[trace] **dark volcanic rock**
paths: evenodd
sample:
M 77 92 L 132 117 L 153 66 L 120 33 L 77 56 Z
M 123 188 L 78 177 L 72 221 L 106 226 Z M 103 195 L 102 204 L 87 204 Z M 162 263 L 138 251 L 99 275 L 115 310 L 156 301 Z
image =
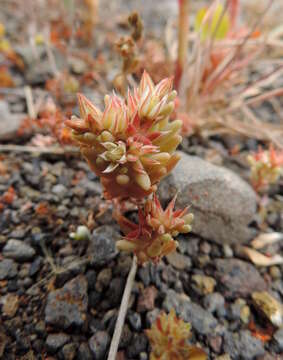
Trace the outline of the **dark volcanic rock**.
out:
M 3 254 L 5 257 L 13 259 L 20 262 L 25 261 L 31 260 L 34 256 L 35 255 L 35 251 L 31 246 L 24 243 L 23 241 L 15 239 L 10 239 L 4 247 L 3 250 Z
M 110 342 L 110 338 L 107 332 L 103 331 L 99 331 L 89 339 L 89 346 L 95 360 L 100 360 L 104 359 L 108 346 Z
M 255 358 L 264 354 L 264 348 L 262 342 L 258 339 L 252 336 L 249 331 L 243 330 L 238 333 L 226 333 L 224 337 L 224 351 L 229 354 L 231 358 L 236 360 L 240 359 L 251 360 Z
M 93 231 L 88 248 L 88 254 L 91 254 L 91 263 L 94 265 L 103 265 L 107 263 L 114 258 L 117 254 L 116 245 L 115 246 L 116 241 L 120 236 L 118 230 L 112 226 L 108 225 L 104 225 L 99 227 Z
M 190 299 L 177 293 L 170 288 L 167 293 L 166 297 L 162 305 L 164 309 L 168 312 L 170 311 L 172 307 L 175 309 L 177 314 L 186 322 L 190 322 L 192 326 L 198 333 L 206 335 L 209 334 L 213 334 L 218 323 L 212 314 L 205 310 L 199 305 L 190 301 Z
M 73 360 L 75 358 L 77 350 L 78 347 L 76 343 L 71 343 L 64 345 L 64 346 L 62 350 L 62 355 L 63 353 L 64 360 Z
M 88 345 L 88 344 L 84 342 L 80 344 L 78 351 L 77 356 L 79 360 L 92 360 L 93 358 Z
M 9 279 L 10 279 L 16 276 L 17 272 L 17 265 L 13 260 L 9 259 L 5 259 L 1 261 L 0 262 L 0 280 Z
M 63 288 L 50 292 L 47 299 L 47 304 L 45 310 L 45 319 L 46 323 L 55 327 L 56 328 L 64 329 L 73 328 L 80 329 L 86 321 L 86 313 L 88 305 L 87 286 L 87 280 L 83 275 L 79 275 L 74 279 L 66 283 Z
M 283 328 L 282 328 L 278 330 L 274 333 L 273 338 L 275 342 L 276 346 L 277 346 L 279 351 L 283 351 Z
M 133 338 L 130 345 L 127 350 L 127 354 L 130 359 L 134 358 L 140 354 L 141 352 L 146 351 L 148 343 L 147 337 L 143 334 L 134 334 Z
M 221 311 L 221 309 L 225 310 L 225 300 L 223 296 L 219 293 L 213 293 L 205 296 L 203 302 L 205 307 L 208 311 L 212 313 Z
M 219 282 L 220 282 L 224 289 L 225 296 L 232 297 L 240 296 L 245 297 L 255 291 L 261 291 L 266 289 L 266 283 L 260 275 L 256 268 L 251 264 L 241 260 L 235 259 L 218 259 L 214 261 L 217 270 L 215 274 Z
M 139 314 L 135 312 L 130 312 L 128 316 L 128 320 L 132 329 L 139 332 L 141 329 L 142 325 L 141 318 L 140 314 Z
M 70 337 L 70 336 L 64 333 L 58 333 L 56 334 L 49 334 L 46 340 L 46 349 L 48 353 L 53 354 L 55 353 L 69 341 Z

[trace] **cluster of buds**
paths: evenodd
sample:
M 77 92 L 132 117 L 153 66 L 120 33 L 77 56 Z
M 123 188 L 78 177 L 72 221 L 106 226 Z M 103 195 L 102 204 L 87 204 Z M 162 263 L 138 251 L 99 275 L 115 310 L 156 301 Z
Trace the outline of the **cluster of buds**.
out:
M 148 199 L 145 204 L 143 209 L 139 209 L 139 224 L 136 224 L 121 216 L 118 220 L 120 226 L 122 230 L 126 235 L 123 239 L 118 241 L 117 244 L 118 249 L 135 253 L 139 262 L 141 264 L 149 260 L 155 262 L 159 261 L 161 257 L 166 255 L 176 250 L 178 244 L 174 237 L 178 236 L 179 233 L 188 233 L 191 229 L 191 224 L 193 220 L 193 214 L 188 212 L 188 208 L 174 211 L 174 208 L 176 197 L 172 200 L 165 210 L 163 210 L 157 197 L 154 193 L 153 199 Z
M 163 312 L 158 317 L 150 329 L 146 331 L 148 337 L 151 345 L 152 351 L 150 355 L 150 360 L 200 360 L 205 360 L 207 357 L 203 350 L 194 346 L 187 344 L 191 334 L 190 331 L 191 327 L 190 324 L 185 322 L 177 317 L 173 308 L 170 312 L 168 315 Z
M 255 190 L 259 191 L 268 189 L 269 185 L 277 182 L 279 178 L 283 173 L 283 151 L 276 151 L 271 144 L 268 150 L 264 150 L 260 149 L 258 152 L 248 156 L 247 159 L 250 165 L 251 169 L 251 182 Z
M 106 199 L 123 198 L 130 198 L 141 199 L 155 191 L 159 181 L 170 172 L 179 160 L 179 155 L 174 152 L 182 139 L 179 134 L 182 124 L 180 120 L 170 121 L 170 117 L 175 105 L 176 92 L 172 90 L 173 80 L 169 78 L 163 80 L 155 86 L 148 74 L 144 72 L 140 84 L 131 94 L 129 90 L 126 101 L 115 95 L 105 97 L 105 108 L 103 112 L 98 109 L 83 95 L 78 95 L 81 118 L 73 117 L 66 121 L 66 125 L 72 129 L 72 137 L 79 145 L 82 153 L 88 162 L 91 168 L 100 178 L 105 191 Z
M 139 67 L 140 61 L 138 49 L 138 41 L 142 38 L 143 28 L 143 24 L 141 19 L 137 12 L 133 12 L 128 18 L 128 24 L 132 31 L 131 36 L 124 36 L 120 38 L 116 45 L 117 52 L 119 53 L 123 61 L 122 69 L 121 73 L 117 74 L 113 81 L 115 89 L 119 91 L 123 95 L 126 93 L 127 81 L 126 75 L 136 72 Z

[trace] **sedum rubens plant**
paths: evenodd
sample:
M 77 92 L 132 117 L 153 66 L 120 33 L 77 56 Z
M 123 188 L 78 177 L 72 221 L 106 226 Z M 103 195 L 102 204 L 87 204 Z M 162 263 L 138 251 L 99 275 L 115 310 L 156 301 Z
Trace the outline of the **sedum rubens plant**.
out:
M 259 191 L 268 189 L 269 185 L 277 182 L 283 173 L 283 151 L 276 151 L 272 145 L 271 145 L 268 150 L 259 149 L 257 153 L 252 154 L 247 157 L 248 162 L 251 168 L 251 174 L 250 176 L 252 185 L 256 191 Z
M 178 243 L 174 238 L 180 233 L 188 233 L 191 229 L 191 224 L 193 220 L 193 213 L 188 213 L 188 209 L 173 211 L 176 197 L 171 201 L 166 210 L 163 210 L 157 197 L 154 193 L 153 199 L 148 199 L 145 204 L 144 209 L 139 211 L 139 224 L 135 224 L 123 217 L 119 222 L 121 227 L 126 236 L 121 240 L 117 244 L 118 249 L 126 251 L 132 251 L 136 254 L 139 264 L 149 260 L 156 262 L 162 257 L 176 250 Z
M 155 322 L 150 329 L 146 331 L 148 337 L 151 345 L 152 351 L 150 355 L 150 360 L 205 360 L 207 357 L 203 350 L 194 346 L 187 344 L 191 334 L 191 328 L 190 324 L 185 322 L 177 317 L 174 309 L 172 309 L 168 315 L 163 312 L 158 316 Z
M 156 85 L 145 71 L 139 85 L 123 99 L 115 95 L 105 97 L 105 111 L 98 110 L 84 95 L 78 95 L 81 118 L 74 117 L 66 121 L 66 125 L 72 129 L 72 138 L 79 145 L 81 152 L 88 162 L 92 170 L 99 176 L 104 189 L 105 198 L 111 200 L 116 207 L 115 217 L 125 235 L 124 239 L 117 241 L 117 247 L 121 250 L 133 252 L 135 256 L 129 273 L 108 356 L 108 360 L 115 360 L 126 315 L 129 299 L 137 267 L 136 259 L 141 264 L 147 261 L 157 262 L 161 257 L 168 254 L 176 249 L 178 243 L 173 239 L 180 233 L 190 232 L 193 215 L 188 213 L 188 209 L 174 211 L 175 197 L 164 211 L 155 194 L 159 181 L 174 168 L 180 157 L 175 151 L 182 139 L 179 133 L 183 122 L 179 120 L 170 121 L 170 115 L 174 110 L 176 93 L 173 89 L 173 78 L 166 78 Z M 147 197 L 144 206 L 139 207 L 139 224 L 132 223 L 122 215 L 122 200 L 132 200 L 132 202 L 140 202 Z M 174 359 L 169 356 L 161 359 Z M 181 344 L 176 342 L 177 346 Z
M 99 176 L 104 189 L 105 199 L 113 200 L 115 204 L 124 199 L 139 201 L 155 192 L 161 179 L 173 169 L 180 157 L 175 151 L 182 138 L 179 134 L 182 124 L 180 120 L 170 121 L 170 116 L 175 106 L 176 92 L 172 90 L 173 78 L 166 78 L 156 85 L 145 71 L 139 85 L 133 92 L 128 91 L 127 99 L 124 100 L 115 95 L 105 97 L 105 111 L 101 111 L 82 95 L 79 95 L 79 102 L 81 118 L 73 117 L 65 123 L 72 129 L 72 137 L 78 144 L 83 155 L 88 162 L 92 170 Z M 188 209 L 174 211 L 175 197 L 164 211 L 154 193 L 139 210 L 139 224 L 135 224 L 126 219 L 117 206 L 115 217 L 126 236 L 116 244 L 120 250 L 133 252 L 141 264 L 149 260 L 156 262 L 163 256 L 168 254 L 176 249 L 178 243 L 173 239 L 180 233 L 190 232 L 193 215 L 187 213 Z
M 174 109 L 174 100 L 176 96 L 176 92 L 172 90 L 173 78 L 165 79 L 155 86 L 147 73 L 145 72 L 138 87 L 134 89 L 132 94 L 129 90 L 126 101 L 115 95 L 105 97 L 105 108 L 103 112 L 97 108 L 83 95 L 78 95 L 81 118 L 73 117 L 65 123 L 73 130 L 72 137 L 79 144 L 81 152 L 88 162 L 92 170 L 99 176 L 105 191 L 106 199 L 123 198 L 130 198 L 141 199 L 155 191 L 159 181 L 171 171 L 179 160 L 179 155 L 174 152 L 182 139 L 179 133 L 182 124 L 181 120 L 169 121 L 170 115 Z

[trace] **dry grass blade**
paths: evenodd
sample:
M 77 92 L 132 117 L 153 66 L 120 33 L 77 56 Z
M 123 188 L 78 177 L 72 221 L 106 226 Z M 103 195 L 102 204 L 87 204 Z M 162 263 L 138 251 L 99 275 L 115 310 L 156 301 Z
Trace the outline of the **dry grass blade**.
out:
M 56 155 L 79 154 L 79 150 L 76 148 L 71 146 L 67 146 L 63 148 L 58 146 L 43 147 L 31 146 L 20 145 L 8 144 L 0 144 L 0 152 L 15 152 L 24 153 L 45 154 Z
M 213 111 L 213 118 L 211 121 L 229 129 L 236 134 L 241 134 L 247 137 L 258 139 L 256 140 L 270 141 L 275 144 L 279 148 L 283 148 L 283 126 L 281 125 L 266 123 L 257 118 L 248 107 L 242 106 L 241 111 L 244 115 L 246 119 L 244 120 L 238 120 L 233 114 L 220 117 L 222 116 Z
M 271 6 L 274 0 L 270 0 L 267 6 L 258 20 L 257 20 L 248 33 L 243 39 L 241 43 L 240 43 L 232 54 L 223 62 L 218 66 L 208 79 L 207 82 L 207 88 L 209 88 L 210 84 L 217 80 L 217 79 L 229 66 L 229 65 L 233 63 L 250 38 L 251 38 L 251 36 L 261 23 L 265 15 Z
M 266 233 L 258 235 L 254 240 L 252 240 L 251 244 L 254 249 L 260 249 L 268 245 L 271 245 L 278 242 L 283 240 L 283 233 L 275 232 L 271 232 L 273 233 Z
M 270 266 L 283 264 L 283 258 L 282 256 L 277 254 L 271 257 L 266 256 L 255 250 L 251 248 L 247 247 L 242 247 L 242 250 L 244 254 L 248 256 L 248 257 L 253 263 L 254 264 L 258 266 L 266 266 L 264 267 Z

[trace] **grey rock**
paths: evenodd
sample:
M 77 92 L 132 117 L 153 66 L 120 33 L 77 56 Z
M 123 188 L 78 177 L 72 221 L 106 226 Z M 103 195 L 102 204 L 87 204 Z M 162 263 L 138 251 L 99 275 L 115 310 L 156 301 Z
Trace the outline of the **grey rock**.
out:
M 131 341 L 132 337 L 132 333 L 128 325 L 129 324 L 124 324 L 122 332 L 121 339 L 119 345 L 120 348 L 124 348 L 128 347 Z
M 36 57 L 33 51 L 31 51 L 31 48 L 29 44 L 22 44 L 20 45 L 16 45 L 14 48 L 14 49 L 19 56 L 21 57 L 24 62 L 26 66 L 30 66 L 35 65 Z M 46 52 L 44 48 L 45 47 L 38 47 L 37 50 L 37 54 L 39 57 L 43 57 L 44 56 Z
M 263 356 L 257 357 L 256 360 L 278 360 L 278 356 L 277 355 L 266 352 Z
M 138 275 L 141 280 L 142 280 L 143 284 L 147 287 L 150 283 L 151 279 L 150 274 L 150 270 L 149 263 L 144 265 L 140 267 L 139 267 L 138 271 Z
M 89 340 L 89 346 L 95 360 L 99 360 L 104 359 L 108 346 L 110 342 L 110 338 L 107 332 L 103 331 L 98 331 L 97 333 L 92 336 Z
M 98 292 L 102 292 L 102 290 L 108 287 L 112 278 L 112 269 L 110 268 L 105 268 L 100 271 L 97 277 L 95 288 Z
M 148 343 L 147 337 L 143 334 L 137 334 L 135 333 L 133 337 L 130 345 L 127 349 L 127 354 L 130 359 L 137 357 L 140 353 L 146 351 Z
M 282 328 L 278 330 L 274 333 L 273 338 L 275 342 L 275 343 L 277 346 L 279 351 L 283 351 L 283 328 Z
M 33 62 L 30 67 L 28 67 L 25 73 L 25 78 L 27 83 L 34 86 L 38 85 L 42 85 L 45 82 L 52 76 L 51 72 L 50 65 L 47 59 L 44 59 L 38 62 Z
M 84 342 L 82 343 L 81 343 L 78 350 L 77 357 L 80 360 L 92 360 L 93 358 L 88 345 L 88 344 Z
M 209 312 L 205 310 L 199 305 L 190 301 L 190 299 L 181 295 L 177 293 L 171 289 L 169 289 L 162 305 L 163 309 L 169 312 L 171 309 L 173 307 L 178 315 L 186 322 L 190 322 L 192 326 L 198 333 L 206 335 L 209 334 L 213 334 L 218 324 L 218 322 L 214 316 Z
M 190 234 L 188 235 L 182 235 L 183 241 L 185 241 L 185 245 L 183 242 L 182 246 L 184 247 L 185 254 L 186 253 L 191 256 L 197 256 L 199 253 L 199 238 L 190 235 Z
M 70 336 L 64 333 L 57 333 L 55 334 L 49 334 L 46 339 L 46 349 L 49 354 L 53 354 L 57 352 L 60 349 L 70 340 Z
M 90 290 L 89 297 L 89 305 L 91 308 L 95 308 L 98 304 L 100 300 L 101 296 L 101 293 L 94 290 L 92 290 L 91 292 Z
M 176 206 L 181 208 L 191 205 L 190 211 L 194 214 L 195 218 L 193 224 L 193 232 L 217 243 L 225 243 L 230 244 L 247 242 L 252 235 L 247 225 L 254 219 L 256 208 L 256 197 L 255 193 L 249 185 L 234 173 L 228 169 L 216 166 L 197 157 L 187 155 L 182 152 L 181 159 L 173 171 L 159 186 L 159 195 L 162 202 L 167 203 L 179 191 L 179 195 L 176 202 Z
M 232 359 L 240 359 L 251 360 L 255 358 L 264 354 L 264 347 L 261 341 L 251 335 L 249 331 L 245 330 L 235 333 L 227 332 L 224 336 L 224 352 L 228 353 Z
M 62 352 L 64 360 L 73 360 L 75 358 L 77 350 L 77 346 L 78 347 L 76 343 L 70 343 L 63 346 Z
M 51 325 L 57 328 L 64 329 L 72 328 L 81 329 L 85 322 L 86 318 L 86 313 L 88 305 L 87 286 L 87 279 L 82 275 L 80 275 L 65 284 L 63 288 L 50 292 L 47 299 L 47 304 L 45 310 L 45 320 L 48 325 Z
M 132 257 L 126 254 L 122 254 L 120 253 L 119 257 L 117 260 L 117 265 L 115 266 L 114 273 L 122 277 L 126 277 L 128 274 L 131 268 L 132 262 Z
M 187 256 L 176 251 L 167 255 L 166 258 L 170 265 L 172 265 L 175 269 L 182 270 L 189 270 L 191 267 L 191 259 Z
M 245 301 L 242 300 L 244 299 L 238 298 L 234 303 L 230 304 L 230 306 L 228 314 L 229 319 L 234 320 L 239 320 L 241 316 L 241 311 L 243 307 L 244 306 L 246 305 Z
M 22 121 L 25 116 L 25 114 L 16 114 L 10 113 L 10 110 L 7 102 L 6 102 L 2 100 L 0 102 L 0 141 L 6 141 L 13 140 L 17 134 L 17 132 Z
M 29 271 L 29 276 L 31 276 L 31 277 L 35 275 L 40 269 L 42 265 L 42 258 L 40 257 L 36 257 L 36 258 L 31 264 Z
M 272 285 L 272 289 L 276 291 L 283 297 L 283 280 L 277 280 L 273 282 Z
M 31 260 L 34 256 L 35 255 L 35 251 L 31 246 L 24 243 L 23 241 L 14 239 L 10 239 L 4 247 L 3 250 L 3 254 L 5 257 L 13 259 L 20 262 L 25 261 Z
M 88 270 L 86 274 L 86 276 L 88 284 L 88 290 L 93 290 L 95 288 L 96 278 L 97 280 L 96 272 L 93 270 Z
M 16 276 L 17 274 L 17 265 L 13 260 L 9 259 L 2 259 L 4 260 L 0 261 L 0 280 L 9 279 L 10 279 Z
M 135 312 L 130 312 L 128 316 L 128 320 L 130 325 L 132 329 L 139 332 L 141 329 L 142 325 L 141 321 L 141 317 L 139 313 Z
M 91 265 L 102 265 L 106 264 L 114 258 L 115 258 L 118 252 L 115 245 L 116 241 L 121 236 L 116 228 L 108 225 L 104 225 L 99 227 L 93 231 L 88 248 L 88 252 L 91 256 Z
M 251 264 L 247 262 L 237 259 L 216 259 L 215 261 L 216 271 L 215 275 L 218 281 L 222 286 L 224 291 L 224 295 L 230 297 L 236 297 L 238 296 L 245 297 L 255 291 L 261 291 L 267 288 L 265 282 L 255 267 Z
M 158 316 L 160 312 L 160 310 L 156 308 L 152 310 L 147 312 L 146 315 L 146 325 L 148 328 L 152 326 L 153 322 L 154 323 Z
M 52 187 L 52 193 L 56 194 L 57 195 L 61 198 L 64 198 L 66 195 L 68 191 L 68 189 L 62 184 L 57 184 Z
M 224 310 L 225 301 L 224 297 L 219 293 L 214 293 L 206 295 L 203 301 L 204 306 L 209 312 L 213 313 L 215 312 L 219 313 L 223 308 Z
M 112 279 L 107 292 L 106 293 L 106 298 L 109 299 L 109 304 L 110 302 L 111 307 L 113 307 L 120 304 L 123 293 L 124 288 L 125 286 L 125 282 L 123 278 L 117 278 L 119 277 Z

